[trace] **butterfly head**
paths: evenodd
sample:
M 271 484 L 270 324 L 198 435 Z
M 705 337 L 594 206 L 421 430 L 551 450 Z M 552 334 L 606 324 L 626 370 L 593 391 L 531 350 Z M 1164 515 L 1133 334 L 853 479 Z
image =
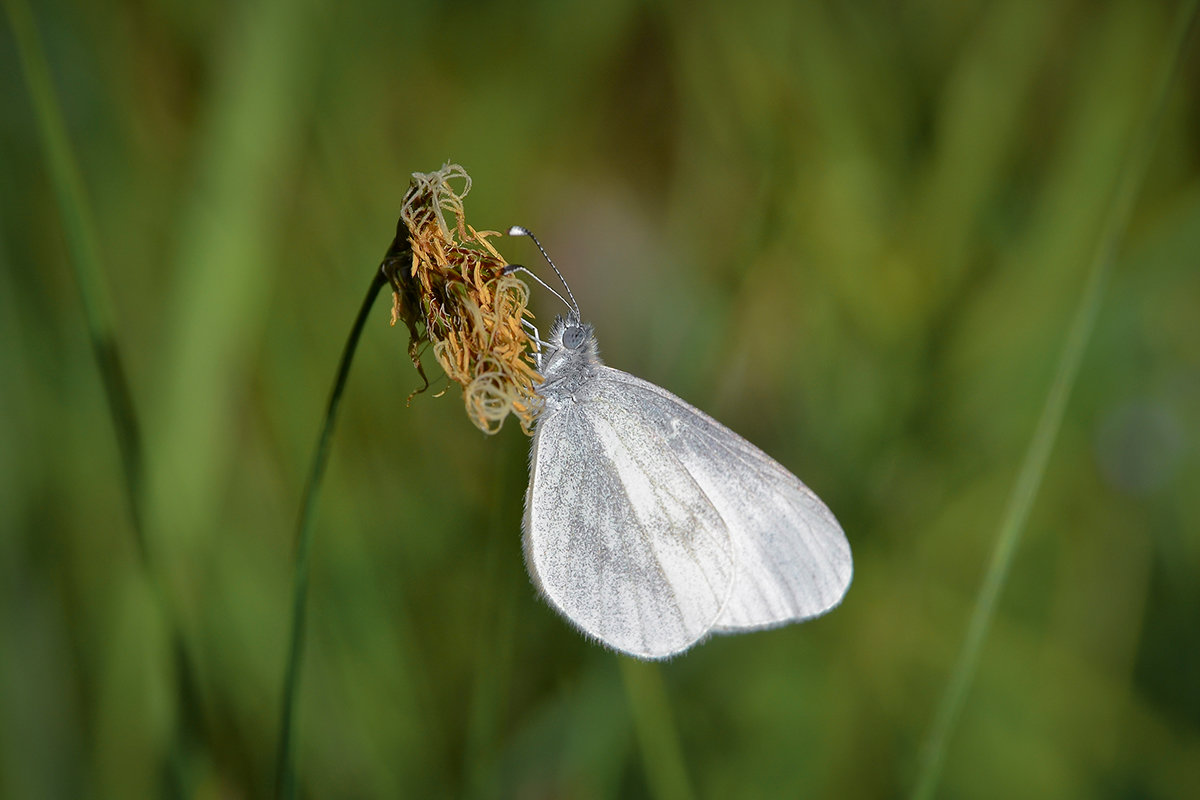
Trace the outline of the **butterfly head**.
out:
M 574 312 L 564 316 L 557 317 L 547 337 L 547 352 L 542 367 L 542 372 L 548 379 L 555 375 L 579 364 L 599 364 L 598 347 L 592 326 L 582 322 Z

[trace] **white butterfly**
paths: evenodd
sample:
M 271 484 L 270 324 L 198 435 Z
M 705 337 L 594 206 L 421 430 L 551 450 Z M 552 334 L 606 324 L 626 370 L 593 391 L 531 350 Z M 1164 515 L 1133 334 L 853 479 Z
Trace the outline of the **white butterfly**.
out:
M 769 456 L 712 418 L 661 388 L 601 363 L 591 326 L 582 323 L 572 297 L 573 312 L 557 319 L 538 359 L 544 381 L 536 388 L 545 404 L 536 421 L 523 526 L 526 561 L 531 577 L 549 602 L 572 624 L 609 647 L 639 658 L 660 660 L 683 651 L 710 635 L 768 628 L 819 616 L 839 604 L 852 579 L 850 547 L 835 517 L 813 492 Z M 530 235 L 516 227 L 509 233 Z

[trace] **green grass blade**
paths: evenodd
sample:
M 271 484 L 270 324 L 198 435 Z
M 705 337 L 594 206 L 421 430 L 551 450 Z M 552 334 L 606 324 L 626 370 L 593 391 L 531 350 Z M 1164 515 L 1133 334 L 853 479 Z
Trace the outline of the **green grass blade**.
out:
M 276 794 L 282 798 L 293 798 L 296 794 L 294 759 L 295 710 L 306 629 L 306 603 L 315 507 L 328 458 L 330 444 L 342 395 L 356 348 L 374 300 L 387 280 L 380 268 L 374 276 L 345 344 L 341 357 L 316 446 L 309 476 L 304 490 L 298 522 L 294 564 L 292 615 L 289 646 L 285 671 L 276 763 Z
M 95 224 L 78 164 L 75 157 L 33 15 L 25 0 L 5 0 L 5 7 L 17 45 L 18 57 L 33 105 L 46 162 L 60 212 L 69 253 L 68 262 L 80 296 L 88 335 L 101 380 L 117 443 L 130 522 L 140 563 L 169 628 L 171 668 L 178 702 L 174 738 L 166 765 L 164 790 L 170 797 L 190 794 L 184 774 L 187 755 L 196 745 L 202 730 L 197 677 L 174 609 L 153 558 L 146 531 L 143 504 L 144 452 L 140 424 L 114 326 L 111 300 L 107 293 Z
M 141 434 L 113 325 L 112 305 L 106 292 L 95 225 L 79 168 L 75 159 L 34 18 L 26 0 L 5 0 L 5 8 L 14 34 L 19 60 L 34 109 L 47 167 L 62 217 L 64 232 L 70 256 L 68 260 L 79 293 L 89 337 L 103 385 L 119 448 L 129 509 L 139 555 L 148 563 L 149 557 L 141 507 L 142 461 Z
M 624 656 L 617 656 L 618 662 L 629 703 L 651 796 L 659 800 L 686 800 L 695 796 L 689 781 L 682 751 L 658 664 L 640 662 Z
M 1055 374 L 1000 525 L 996 543 L 981 587 L 958 659 L 939 704 L 926 745 L 913 794 L 913 798 L 932 798 L 938 787 L 947 750 L 978 667 L 981 651 L 1023 531 L 1045 473 L 1085 351 L 1094 328 L 1105 287 L 1135 200 L 1141 187 L 1165 111 L 1170 90 L 1179 72 L 1186 46 L 1196 22 L 1197 0 L 1192 0 L 1181 6 L 1164 66 L 1151 96 L 1148 116 L 1133 139 L 1113 193 L 1112 200 L 1078 305 L 1061 352 Z

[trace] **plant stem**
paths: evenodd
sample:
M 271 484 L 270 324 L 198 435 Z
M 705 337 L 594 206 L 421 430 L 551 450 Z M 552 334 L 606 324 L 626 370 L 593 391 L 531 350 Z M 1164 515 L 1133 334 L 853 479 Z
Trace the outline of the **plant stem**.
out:
M 377 269 L 344 346 L 315 450 L 310 472 L 304 491 L 298 520 L 293 581 L 292 615 L 289 647 L 285 672 L 276 766 L 276 793 L 279 798 L 295 798 L 296 787 L 293 752 L 294 745 L 295 710 L 306 629 L 306 602 L 315 506 L 327 461 L 338 409 L 356 348 L 374 300 L 387 280 L 381 268 Z M 389 250 L 389 258 L 399 246 L 396 241 Z
M 640 662 L 625 656 L 616 656 L 628 697 L 635 730 L 641 751 L 643 766 L 651 794 L 657 800 L 686 800 L 695 796 L 690 785 L 678 736 L 663 683 L 659 665 Z

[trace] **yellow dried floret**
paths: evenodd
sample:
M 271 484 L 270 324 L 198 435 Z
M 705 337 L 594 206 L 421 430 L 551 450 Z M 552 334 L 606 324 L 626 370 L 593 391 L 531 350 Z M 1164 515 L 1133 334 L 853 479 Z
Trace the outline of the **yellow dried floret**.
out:
M 533 366 L 533 345 L 520 320 L 532 316 L 527 307 L 530 293 L 526 284 L 503 270 L 507 263 L 487 239 L 501 235 L 491 231 L 477 231 L 466 223 L 462 200 L 471 189 L 471 178 L 458 164 L 447 164 L 433 173 L 414 173 L 401 213 L 401 227 L 407 232 L 408 254 L 393 248 L 383 266 L 393 288 L 392 324 L 403 319 L 410 332 L 409 355 L 424 380 L 425 376 L 419 360 L 420 345 L 428 341 L 436 359 L 449 378 L 462 386 L 467 415 L 485 433 L 496 433 L 511 412 L 529 435 L 541 401 L 532 388 L 541 379 Z M 428 379 L 414 395 L 428 388 Z M 450 182 L 461 182 L 457 189 Z

